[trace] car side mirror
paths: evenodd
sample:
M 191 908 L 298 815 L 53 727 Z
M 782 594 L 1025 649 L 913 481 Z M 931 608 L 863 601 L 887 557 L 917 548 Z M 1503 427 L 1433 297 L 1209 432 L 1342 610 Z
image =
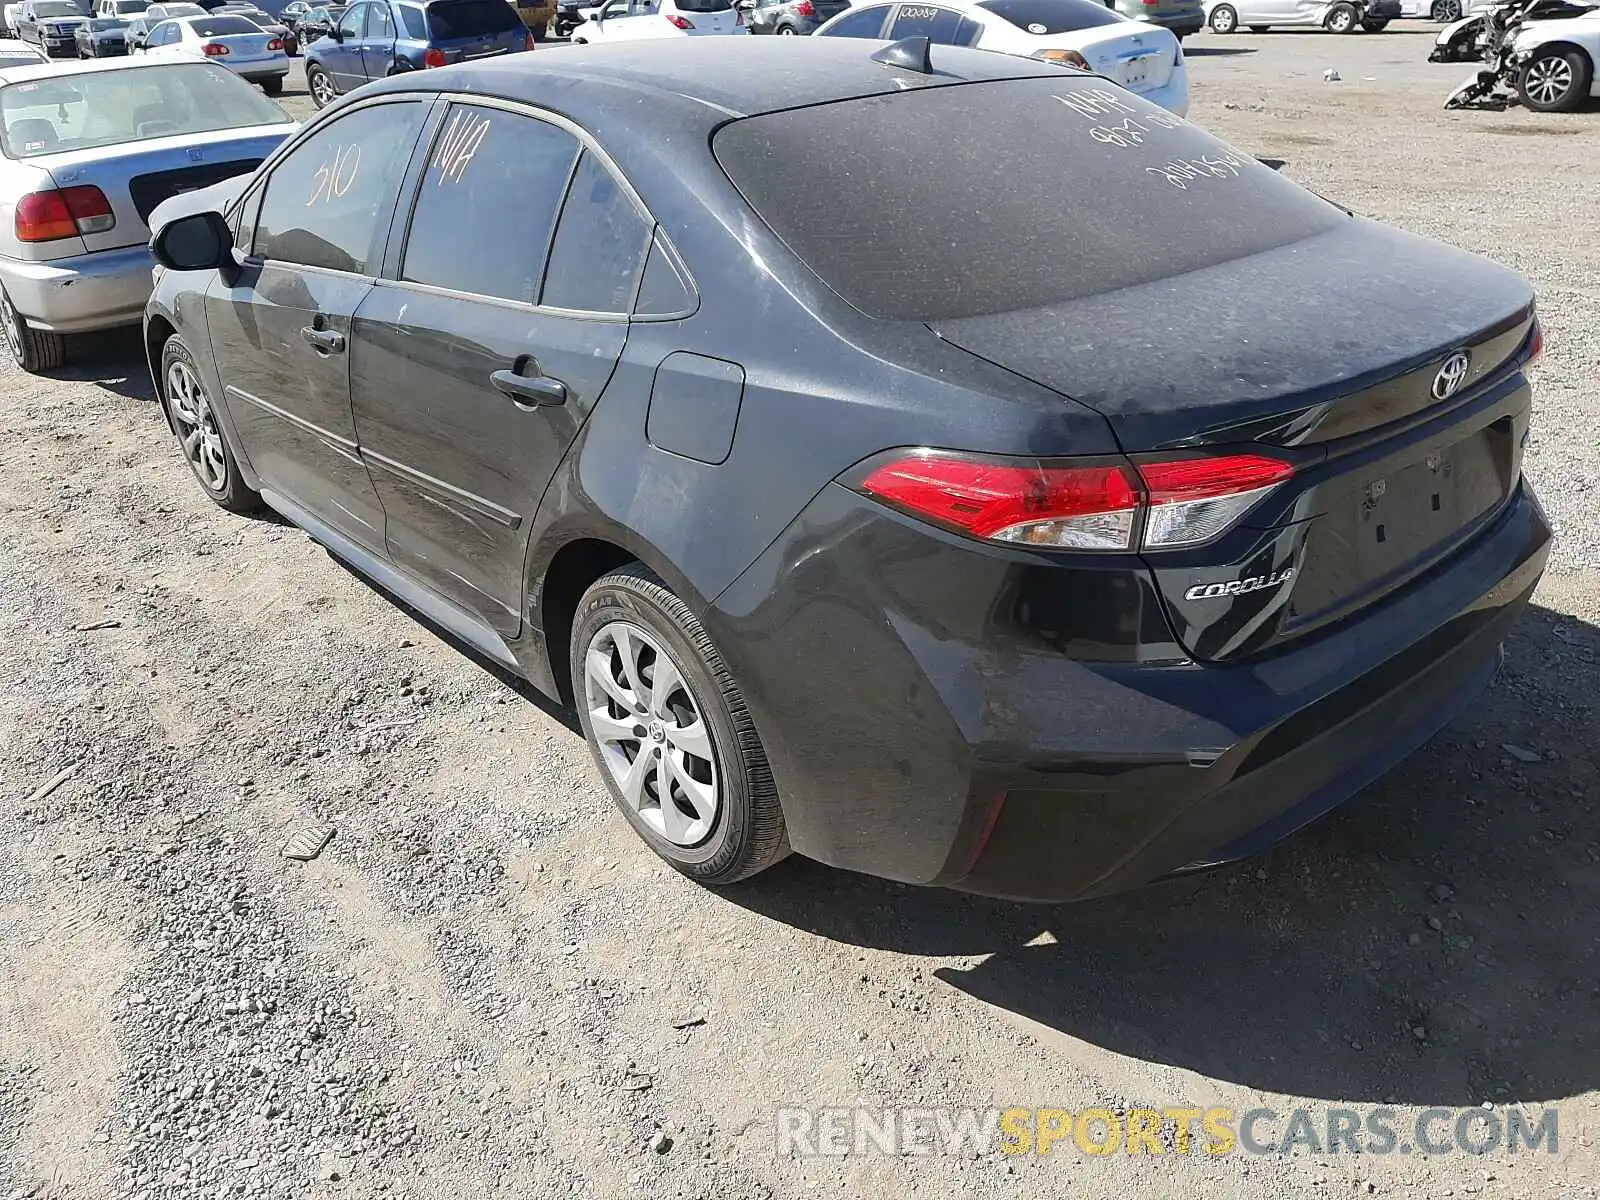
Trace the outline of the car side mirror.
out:
M 214 210 L 179 217 L 165 223 L 151 240 L 150 249 L 157 262 L 168 269 L 183 271 L 208 270 L 222 270 L 235 267 L 232 232 L 222 214 Z
M 341 43 L 345 40 L 346 34 L 341 28 L 335 26 L 328 29 L 327 35 L 337 42 Z

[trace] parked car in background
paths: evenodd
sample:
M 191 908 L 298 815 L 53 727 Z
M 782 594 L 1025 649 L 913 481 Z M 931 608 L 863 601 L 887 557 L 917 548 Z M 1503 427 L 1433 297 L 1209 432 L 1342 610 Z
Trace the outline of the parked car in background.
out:
M 1187 69 L 1176 35 L 1164 28 L 1130 20 L 1094 0 L 941 0 L 927 4 L 863 3 L 849 9 L 820 26 L 815 36 L 898 40 L 926 36 L 934 45 L 967 46 L 1093 70 L 1181 117 L 1187 110 L 1190 96 Z
M 850 6 L 850 0 L 739 0 L 739 8 L 745 15 L 745 21 L 751 34 L 804 35 L 814 32 L 818 26 Z
M 585 21 L 571 36 L 572 44 L 579 44 L 716 35 L 747 35 L 749 31 L 732 0 L 610 0 L 590 19 Z
M 279 11 L 279 18 L 292 29 L 297 27 L 300 18 L 314 6 L 308 0 L 293 0 Z
M 1542 112 L 1572 111 L 1593 98 L 1600 98 L 1600 76 L 1595 67 L 1600 61 L 1600 8 L 1565 19 L 1528 22 L 1514 34 L 1509 64 L 1516 72 L 1518 96 L 1524 106 Z
M 290 65 L 282 40 L 244 17 L 225 14 L 206 14 L 166 20 L 153 28 L 134 52 L 145 57 L 204 56 L 249 82 L 257 84 L 269 95 L 280 94 Z
M 207 10 L 198 4 L 182 2 L 178 3 L 161 3 L 149 5 L 144 11 L 130 21 L 125 35 L 130 52 L 136 50 L 152 28 L 166 20 L 187 16 L 205 15 Z
M 143 14 L 149 8 L 149 0 L 96 0 L 91 15 L 98 18 L 131 20 Z
M 552 31 L 555 37 L 566 37 L 586 19 L 581 10 L 593 6 L 594 0 L 557 0 L 556 12 L 553 19 Z
M 209 10 L 212 15 L 235 15 L 244 17 L 283 42 L 285 53 L 293 57 L 298 51 L 298 39 L 290 26 L 256 5 L 230 2 Z
M 1401 0 L 1401 16 L 1405 18 L 1418 19 L 1429 19 L 1441 23 L 1450 23 L 1460 19 L 1469 7 L 1474 7 L 1468 0 Z
M 18 20 L 22 6 L 22 0 L 12 0 L 0 7 L 0 24 L 3 24 L 3 33 L 6 38 L 19 40 L 17 36 Z
M 401 75 L 327 112 L 247 182 L 173 200 L 154 242 L 163 270 L 147 309 L 146 346 L 163 410 L 203 494 L 231 512 L 269 505 L 355 569 L 575 712 L 613 802 L 649 847 L 689 878 L 719 886 L 752 876 L 793 851 L 902 881 L 1050 901 L 1096 896 L 1256 853 L 1347 800 L 1449 723 L 1498 672 L 1500 644 L 1528 604 L 1550 553 L 1551 529 L 1521 470 L 1541 335 L 1528 282 L 1495 262 L 1349 214 L 1197 128 L 1097 76 L 1011 55 L 830 40 L 692 38 L 663 53 L 624 44 Z M 1328 331 L 1329 312 L 1360 312 L 1366 333 Z
M 76 28 L 74 37 L 78 58 L 97 58 L 119 56 L 128 53 L 127 33 L 130 22 L 129 18 L 92 16 Z
M 307 10 L 297 18 L 295 26 L 298 38 L 303 48 L 320 38 L 328 36 L 346 10 L 344 5 L 317 5 Z
M 162 62 L 148 57 L 0 69 L 0 129 L 6 155 L 0 158 L 0 207 L 9 215 L 0 228 L 0 323 L 9 352 L 26 371 L 60 367 L 67 357 L 65 335 L 138 322 L 151 287 L 147 218 L 158 203 L 179 192 L 253 170 L 294 128 L 282 110 L 232 74 L 205 60 Z
M 18 15 L 18 37 L 37 46 L 50 56 L 76 56 L 75 34 L 77 26 L 86 21 L 89 10 L 88 0 L 24 0 Z
M 307 86 L 317 108 L 372 80 L 407 71 L 532 50 L 536 41 L 505 0 L 432 0 L 427 4 L 403 3 L 393 0 L 364 0 L 347 8 L 328 35 L 305 48 Z
M 1201 0 L 1105 0 L 1105 4 L 1130 19 L 1158 25 L 1171 31 L 1180 39 L 1200 31 L 1206 23 Z
M 1204 0 L 1204 10 L 1209 29 L 1220 34 L 1232 33 L 1242 25 L 1256 34 L 1277 27 L 1319 27 L 1336 34 L 1352 33 L 1358 29 L 1378 33 L 1401 14 L 1400 0 Z
M 0 69 L 11 67 L 48 63 L 50 59 L 45 53 L 32 44 L 13 38 L 2 38 L 0 42 Z

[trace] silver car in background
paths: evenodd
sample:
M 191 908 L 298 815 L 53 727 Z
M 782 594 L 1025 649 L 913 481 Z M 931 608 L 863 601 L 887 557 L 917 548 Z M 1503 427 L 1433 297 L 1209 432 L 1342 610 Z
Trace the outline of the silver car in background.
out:
M 158 62 L 147 59 L 121 59 L 0 70 L 0 322 L 9 351 L 26 371 L 60 367 L 67 357 L 64 335 L 139 323 L 153 283 L 147 216 L 164 199 L 253 170 L 296 126 L 278 106 L 228 70 L 204 60 Z

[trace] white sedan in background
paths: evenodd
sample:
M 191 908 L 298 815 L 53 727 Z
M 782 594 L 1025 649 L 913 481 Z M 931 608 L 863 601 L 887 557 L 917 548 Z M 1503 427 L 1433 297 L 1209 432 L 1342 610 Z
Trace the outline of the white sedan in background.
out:
M 0 38 L 0 69 L 28 65 L 49 64 L 50 58 L 32 44 L 13 38 Z
M 1177 37 L 1167 29 L 1127 18 L 1093 0 L 941 0 L 927 4 L 858 2 L 819 27 L 813 36 L 898 40 L 925 36 L 935 45 L 960 45 L 1046 60 L 1093 71 L 1125 86 L 1145 99 L 1182 117 L 1190 104 L 1187 69 Z
M 290 67 L 283 40 L 243 16 L 223 14 L 179 17 L 155 25 L 130 52 L 138 55 L 160 57 L 205 57 L 249 81 L 260 85 L 268 95 L 279 95 Z
M 573 31 L 570 40 L 575 45 L 605 42 L 711 35 L 743 35 L 749 32 L 732 0 L 612 0 L 599 8 L 582 10 L 586 20 Z

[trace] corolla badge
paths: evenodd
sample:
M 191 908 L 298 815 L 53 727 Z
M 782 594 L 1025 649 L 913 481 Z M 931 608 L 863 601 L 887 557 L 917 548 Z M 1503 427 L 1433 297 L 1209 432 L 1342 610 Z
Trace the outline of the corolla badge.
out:
M 1294 567 L 1287 567 L 1277 572 L 1231 580 L 1193 585 L 1183 595 L 1187 601 L 1226 598 L 1279 587 L 1290 580 L 1294 574 Z
M 1470 368 L 1470 356 L 1466 350 L 1458 350 L 1450 355 L 1439 369 L 1433 381 L 1431 392 L 1436 401 L 1448 399 L 1461 389 L 1467 378 Z

